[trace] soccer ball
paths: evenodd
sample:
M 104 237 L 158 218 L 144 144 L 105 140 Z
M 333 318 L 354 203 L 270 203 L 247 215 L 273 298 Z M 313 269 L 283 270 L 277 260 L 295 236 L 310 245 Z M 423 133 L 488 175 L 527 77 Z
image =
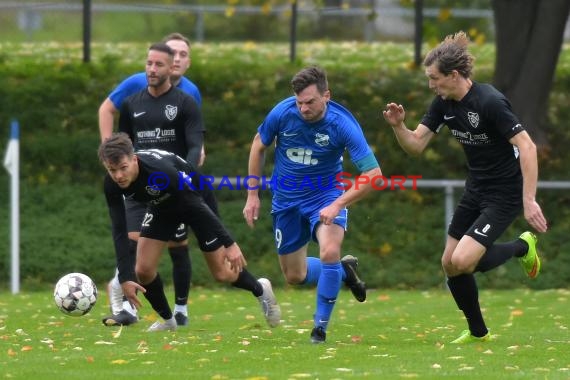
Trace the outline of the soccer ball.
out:
M 81 273 L 69 273 L 58 280 L 54 290 L 54 300 L 56 305 L 64 314 L 72 316 L 81 316 L 87 314 L 95 304 L 97 299 L 97 289 L 95 284 L 90 277 Z

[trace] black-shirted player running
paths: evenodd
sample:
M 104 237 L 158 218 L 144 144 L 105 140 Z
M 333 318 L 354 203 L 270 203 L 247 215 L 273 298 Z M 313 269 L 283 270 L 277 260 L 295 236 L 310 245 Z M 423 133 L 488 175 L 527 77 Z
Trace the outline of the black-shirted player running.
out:
M 192 276 L 192 263 L 185 229 L 181 229 L 168 244 L 168 252 L 172 262 L 172 271 L 174 298 L 174 314 L 179 326 L 188 324 L 188 299 Z M 120 107 L 126 98 L 140 91 L 148 88 L 147 71 L 131 75 L 120 83 L 101 104 L 98 111 L 99 127 L 101 142 L 110 137 L 113 131 L 114 115 L 119 112 Z M 160 71 L 170 70 L 170 81 L 173 86 L 179 88 L 193 97 L 200 106 L 201 104 L 201 95 L 199 89 L 192 81 L 184 76 L 191 65 L 191 45 L 189 39 L 179 33 L 170 33 L 162 39 L 174 52 L 174 56 L 171 69 L 165 66 Z M 126 324 L 135 323 L 138 319 L 135 311 L 123 295 L 116 273 L 107 286 L 112 315 L 103 319 L 105 325 Z M 198 168 L 202 165 L 205 159 L 205 150 L 203 145 Z M 129 237 L 135 242 L 138 238 L 138 230 L 130 232 Z M 157 73 L 148 73 L 156 76 L 163 75 L 153 68 Z M 140 220 L 135 227 L 140 228 Z M 141 219 L 144 214 L 140 214 Z
M 441 263 L 448 278 L 447 284 L 458 307 L 465 314 L 469 328 L 451 343 L 459 344 L 489 340 L 493 338 L 485 324 L 480 307 L 474 272 L 485 272 L 503 264 L 512 257 L 517 257 L 528 277 L 535 278 L 540 272 L 540 261 L 536 251 L 537 237 L 528 231 L 521 234 L 519 239 L 506 243 L 494 243 L 518 215 L 523 207 L 526 220 L 537 232 L 547 232 L 547 222 L 535 198 L 538 178 L 537 154 L 535 145 L 511 109 L 509 101 L 497 90 L 489 84 L 478 83 L 470 79 L 473 66 L 473 58 L 467 50 L 468 39 L 463 31 L 446 37 L 442 43 L 428 53 L 424 61 L 430 89 L 435 90 L 436 96 L 428 110 L 415 130 L 408 129 L 404 123 L 405 113 L 402 105 L 389 103 L 383 113 L 384 118 L 391 125 L 401 147 L 409 154 L 420 154 L 443 124 L 447 125 L 456 139 L 462 146 L 467 158 L 468 174 L 463 195 L 456 209 L 448 229 L 448 236 Z
M 141 304 L 135 292 L 142 291 L 153 308 L 164 320 L 155 322 L 147 331 L 175 330 L 177 325 L 165 295 L 162 281 L 157 270 L 159 259 L 167 241 L 182 223 L 188 225 L 194 233 L 206 260 L 209 270 L 217 281 L 230 283 L 235 287 L 248 290 L 259 299 L 266 321 L 273 328 L 280 323 L 281 312 L 274 295 L 270 281 L 264 278 L 257 279 L 245 268 L 246 261 L 239 247 L 222 224 L 219 218 L 206 203 L 197 188 L 190 184 L 200 182 L 192 165 L 173 153 L 155 149 L 139 151 L 135 154 L 131 140 L 125 133 L 116 133 L 100 145 L 97 155 L 109 174 L 105 177 L 104 190 L 110 216 L 120 282 L 126 297 L 135 307 L 140 308 Z M 135 257 L 129 247 L 124 198 L 147 204 Z
M 170 80 L 175 51 L 166 43 L 154 43 L 148 50 L 146 64 L 147 88 L 127 97 L 121 105 L 119 121 L 119 131 L 127 133 L 133 142 L 136 150 L 156 148 L 175 153 L 196 166 L 199 162 L 204 140 L 204 129 L 200 108 L 194 98 L 172 84 Z M 180 263 L 183 267 L 178 267 L 173 273 L 177 293 L 175 303 L 175 315 L 178 325 L 187 325 L 186 307 L 191 267 L 187 249 L 187 227 L 182 223 L 169 240 L 170 254 L 181 259 Z M 135 251 L 141 225 L 146 209 L 145 205 L 126 199 L 127 219 L 131 250 Z M 127 325 L 137 321 L 127 310 L 102 318 L 105 325 Z M 215 212 L 217 212 L 217 204 L 212 192 L 206 201 Z M 188 258 L 187 262 L 181 258 Z

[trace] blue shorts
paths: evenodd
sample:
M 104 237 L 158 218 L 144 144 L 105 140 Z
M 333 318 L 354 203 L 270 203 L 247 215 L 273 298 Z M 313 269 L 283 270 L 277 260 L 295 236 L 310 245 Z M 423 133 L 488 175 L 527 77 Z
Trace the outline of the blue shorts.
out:
M 295 252 L 306 244 L 312 239 L 317 242 L 315 231 L 317 226 L 320 222 L 320 210 L 329 205 L 338 197 L 338 193 L 329 195 L 325 194 L 317 199 L 307 199 L 300 202 L 293 203 L 273 202 L 272 212 L 274 236 L 277 249 L 279 255 L 283 255 Z M 334 223 L 347 230 L 348 209 L 344 208 L 340 210 L 338 217 L 334 218 Z

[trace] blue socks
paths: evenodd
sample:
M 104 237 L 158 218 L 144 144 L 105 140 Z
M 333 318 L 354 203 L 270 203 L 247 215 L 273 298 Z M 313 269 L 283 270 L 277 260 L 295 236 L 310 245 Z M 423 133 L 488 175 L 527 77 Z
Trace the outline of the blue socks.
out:
M 342 274 L 343 272 L 341 263 L 339 262 L 332 264 L 321 264 L 322 269 L 321 274 L 318 280 L 317 289 L 317 294 L 316 311 L 314 317 L 314 321 L 315 327 L 322 327 L 326 330 L 331 315 L 342 283 Z
M 313 284 L 313 285 L 318 283 L 320 277 L 323 264 L 321 262 L 319 258 L 315 257 L 309 257 L 309 255 L 306 259 L 307 265 L 307 272 L 306 277 L 302 284 Z M 341 279 L 343 282 L 346 278 L 346 274 L 341 264 Z

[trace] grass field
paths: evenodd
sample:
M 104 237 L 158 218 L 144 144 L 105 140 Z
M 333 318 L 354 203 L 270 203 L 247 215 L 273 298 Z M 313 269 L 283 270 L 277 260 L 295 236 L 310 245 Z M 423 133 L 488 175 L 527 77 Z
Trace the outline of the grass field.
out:
M 246 292 L 226 288 L 212 289 L 193 288 L 189 305 L 191 324 L 173 333 L 148 333 L 144 331 L 156 318 L 146 303 L 141 313 L 143 320 L 130 327 L 104 327 L 99 319 L 107 313 L 106 296 L 101 290 L 97 305 L 87 316 L 70 318 L 56 310 L 50 291 L 13 295 L 3 292 L 0 297 L 0 379 L 40 378 L 45 379 L 112 379 L 128 377 L 134 379 L 382 379 L 414 378 L 517 379 L 570 379 L 570 341 L 568 308 L 570 290 L 533 291 L 524 289 L 511 291 L 481 291 L 481 302 L 489 327 L 497 337 L 495 341 L 465 346 L 448 345 L 466 326 L 447 291 L 370 291 L 367 302 L 358 304 L 345 289 L 339 298 L 325 345 L 312 345 L 309 341 L 314 300 L 314 290 L 275 289 L 282 308 L 282 325 L 275 329 L 267 328 L 256 300 Z

